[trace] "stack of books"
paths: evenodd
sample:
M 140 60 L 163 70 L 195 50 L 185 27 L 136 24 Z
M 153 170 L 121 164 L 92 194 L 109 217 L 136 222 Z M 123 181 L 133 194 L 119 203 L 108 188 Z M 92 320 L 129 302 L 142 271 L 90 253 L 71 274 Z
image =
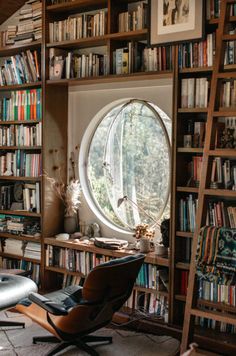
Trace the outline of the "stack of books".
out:
M 28 242 L 25 248 L 24 255 L 24 257 L 30 258 L 38 260 L 41 260 L 41 244 L 39 243 L 32 242 Z
M 0 157 L 0 176 L 6 176 L 27 177 L 39 177 L 41 174 L 41 154 L 32 153 L 28 153 L 23 150 L 16 150 L 15 152 L 11 152 L 3 153 Z
M 12 254 L 14 255 L 23 256 L 22 241 L 14 239 L 6 239 L 5 242 L 5 246 L 3 247 L 4 251 L 4 253 Z
M 17 25 L 9 25 L 5 31 L 1 31 L 0 36 L 0 46 L 3 47 L 8 45 L 12 45 L 16 44 L 17 45 L 26 44 L 30 43 L 35 40 L 40 40 L 42 37 L 42 2 L 39 0 L 30 0 L 26 2 L 26 5 L 21 8 L 17 17 L 18 22 Z

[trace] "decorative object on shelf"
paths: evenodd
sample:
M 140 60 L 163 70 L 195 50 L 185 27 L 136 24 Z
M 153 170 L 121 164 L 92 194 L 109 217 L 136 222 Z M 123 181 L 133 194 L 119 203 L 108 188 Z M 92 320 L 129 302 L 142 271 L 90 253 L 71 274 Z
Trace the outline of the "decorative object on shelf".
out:
M 148 228 L 148 224 L 140 224 L 135 227 L 135 232 L 134 236 L 138 241 L 139 239 L 139 244 L 140 252 L 148 253 L 151 249 L 151 243 L 154 237 L 154 230 Z
M 75 232 L 78 226 L 77 216 L 76 214 L 78 210 L 81 203 L 80 200 L 81 188 L 80 184 L 78 180 L 72 179 L 70 181 L 67 185 L 60 181 L 48 176 L 49 175 L 45 174 L 46 178 L 50 183 L 52 188 L 57 196 L 61 199 L 65 207 L 65 211 L 64 228 L 65 232 L 71 234 Z
M 168 251 L 169 243 L 169 233 L 170 223 L 170 219 L 164 219 L 161 224 L 160 231 L 161 229 L 161 236 L 158 240 L 157 243 L 154 244 L 155 248 L 155 253 L 160 256 L 167 255 Z
M 63 241 L 69 240 L 70 235 L 67 233 L 61 233 L 56 235 L 55 234 L 56 240 Z
M 121 240 L 113 238 L 95 237 L 94 241 L 94 245 L 101 248 L 110 249 L 114 250 L 126 248 L 128 246 L 128 242 L 124 240 Z
M 234 128 L 226 128 L 223 132 L 221 137 L 220 138 L 220 148 L 235 148 L 236 146 L 235 132 Z
M 203 34 L 203 0 L 184 0 L 180 1 L 170 0 L 162 0 L 158 1 L 154 0 L 150 0 L 150 13 L 151 15 L 150 20 L 149 39 L 150 45 L 162 44 L 163 43 L 177 42 L 202 38 Z
M 98 223 L 94 222 L 95 223 L 92 223 L 86 226 L 85 231 L 85 236 L 89 237 L 90 238 L 99 237 L 101 236 L 100 231 L 100 227 Z

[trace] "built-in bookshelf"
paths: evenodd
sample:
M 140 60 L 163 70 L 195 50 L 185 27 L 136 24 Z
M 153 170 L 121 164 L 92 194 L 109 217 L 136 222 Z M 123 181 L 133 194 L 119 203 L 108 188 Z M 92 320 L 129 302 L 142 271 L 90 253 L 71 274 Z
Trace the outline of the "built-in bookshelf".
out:
M 64 152 L 60 154 L 61 159 L 66 161 L 66 142 L 67 122 L 65 118 L 67 114 L 67 106 L 64 88 L 60 92 L 54 88 L 53 92 L 46 88 L 45 81 L 45 57 L 43 53 L 44 44 L 45 12 L 46 2 L 38 0 L 33 1 L 29 0 L 19 11 L 14 26 L 3 24 L 0 36 L 0 61 L 1 65 L 0 76 L 0 236 L 1 244 L 0 259 L 2 268 L 23 268 L 32 271 L 32 277 L 43 290 L 50 281 L 50 275 L 44 273 L 43 237 L 60 231 L 63 209 L 58 199 L 48 193 L 49 187 L 48 183 L 44 176 L 45 171 L 52 177 L 55 175 L 55 165 L 54 154 L 60 147 L 64 147 Z M 63 180 L 66 176 L 66 167 L 59 163 Z M 54 99 L 62 104 L 60 108 L 56 107 Z M 53 132 L 54 140 L 50 138 Z
M 136 251 L 130 250 L 107 250 L 94 246 L 93 242 L 87 243 L 72 240 L 68 241 L 59 241 L 54 238 L 45 238 L 45 269 L 51 271 L 61 274 L 61 282 L 63 287 L 74 283 L 78 283 L 78 278 L 86 278 L 90 270 L 101 263 L 106 262 L 112 259 L 125 256 L 136 253 Z M 146 312 L 150 318 L 161 318 L 162 322 L 168 323 L 169 281 L 169 263 L 168 256 L 158 257 L 152 251 L 146 255 L 145 262 L 142 266 L 136 281 L 136 285 L 130 298 L 124 307 L 130 313 L 139 311 Z
M 216 39 L 216 31 L 219 21 L 219 1 L 206 1 L 208 21 L 206 27 L 206 36 L 203 41 L 183 44 L 177 47 L 175 57 L 175 97 L 174 158 L 173 167 L 175 174 L 173 180 L 172 203 L 172 282 L 172 319 L 174 324 L 182 325 L 188 285 L 192 240 L 196 230 L 196 218 L 198 214 L 199 201 L 204 193 L 206 200 L 200 226 L 206 225 L 235 227 L 234 198 L 234 163 L 235 156 L 234 141 L 235 107 L 234 78 L 231 74 L 227 75 L 227 71 L 231 71 L 235 70 L 234 41 L 229 38 L 225 49 L 224 66 L 227 70 L 222 76 L 221 87 L 218 93 L 213 114 L 214 128 L 214 134 L 208 147 L 209 139 L 206 135 L 206 124 L 208 115 L 210 94 L 212 89 L 212 72 L 215 61 Z M 200 280 L 197 290 L 199 303 L 207 310 L 217 310 L 217 302 L 231 308 L 235 308 L 235 286 L 221 282 L 213 284 Z M 196 318 L 196 334 L 213 335 L 221 335 L 225 338 L 227 332 L 234 333 L 236 329 L 224 323 L 218 323 L 202 318 Z M 209 153 L 210 158 L 208 162 L 207 184 L 202 190 L 201 183 L 204 170 L 205 158 Z M 229 33 L 233 34 L 235 26 L 235 5 L 231 6 Z M 231 354 L 235 346 L 232 333 L 229 349 L 223 348 L 222 353 Z M 224 296 L 231 293 L 231 297 L 223 302 Z
M 87 79 L 100 77 L 106 81 L 112 75 L 111 81 L 120 80 L 119 76 L 124 76 L 124 81 L 127 75 L 143 74 L 161 73 L 165 72 L 171 75 L 173 50 L 172 46 L 166 46 L 151 48 L 148 45 L 148 8 L 147 1 L 125 1 L 119 4 L 109 0 L 93 3 L 87 0 L 86 5 L 77 1 L 60 3 L 56 4 L 49 1 L 46 10 L 49 23 L 47 31 L 49 32 L 47 47 L 49 50 L 49 79 L 48 84 L 57 84 L 61 81 L 62 83 L 72 85 L 78 82 L 82 79 Z

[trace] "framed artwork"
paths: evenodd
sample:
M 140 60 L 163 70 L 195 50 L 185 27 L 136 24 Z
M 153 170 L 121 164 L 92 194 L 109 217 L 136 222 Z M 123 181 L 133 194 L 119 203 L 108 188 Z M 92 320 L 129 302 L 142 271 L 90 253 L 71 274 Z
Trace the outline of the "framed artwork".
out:
M 178 42 L 193 40 L 199 39 L 203 37 L 203 18 L 204 0 L 149 0 L 150 10 L 149 46 Z

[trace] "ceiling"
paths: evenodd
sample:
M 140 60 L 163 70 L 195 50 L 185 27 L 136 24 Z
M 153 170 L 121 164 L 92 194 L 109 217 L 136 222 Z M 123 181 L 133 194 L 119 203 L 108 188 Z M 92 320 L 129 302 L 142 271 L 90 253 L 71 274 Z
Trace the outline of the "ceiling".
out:
M 0 25 L 5 21 L 12 15 L 22 6 L 25 4 L 25 0 L 0 0 Z

